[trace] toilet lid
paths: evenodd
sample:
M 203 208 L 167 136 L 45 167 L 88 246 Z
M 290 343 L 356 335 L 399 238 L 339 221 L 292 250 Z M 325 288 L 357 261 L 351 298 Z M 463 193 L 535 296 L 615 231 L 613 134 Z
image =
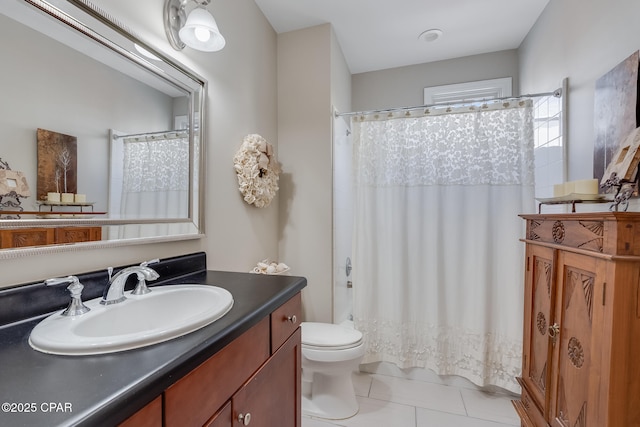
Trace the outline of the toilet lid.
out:
M 361 332 L 357 330 L 339 325 L 333 324 L 313 322 L 302 322 L 302 344 L 317 347 L 329 347 L 334 348 L 338 347 L 343 348 L 358 345 L 361 341 L 363 336 Z

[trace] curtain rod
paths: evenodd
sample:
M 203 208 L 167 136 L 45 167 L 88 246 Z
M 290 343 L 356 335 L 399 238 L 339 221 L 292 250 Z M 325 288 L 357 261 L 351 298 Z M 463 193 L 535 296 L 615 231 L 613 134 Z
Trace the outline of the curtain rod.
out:
M 551 96 L 558 98 L 562 97 L 562 88 L 559 88 L 552 92 L 549 92 L 505 97 L 482 100 L 461 102 L 455 102 L 426 105 L 407 107 L 398 107 L 386 109 L 353 112 L 339 113 L 336 110 L 334 114 L 336 118 L 345 116 L 364 115 L 380 113 L 385 113 L 411 110 L 418 109 L 443 107 L 452 106 L 460 106 L 470 104 L 487 102 L 505 100 Z
M 135 134 L 131 134 L 121 135 L 113 134 L 113 139 L 116 140 L 122 138 L 126 138 L 143 137 L 150 136 L 163 135 L 170 136 L 174 134 L 177 135 L 188 134 L 188 129 L 181 129 L 177 130 L 163 131 L 151 132 L 147 132 Z

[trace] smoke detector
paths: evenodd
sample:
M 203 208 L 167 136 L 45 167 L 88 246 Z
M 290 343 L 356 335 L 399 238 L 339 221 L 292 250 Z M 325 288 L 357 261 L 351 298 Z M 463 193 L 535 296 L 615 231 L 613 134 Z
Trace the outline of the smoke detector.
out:
M 418 39 L 428 43 L 433 42 L 437 40 L 443 35 L 443 31 L 439 29 L 430 29 L 421 33 L 418 37 Z

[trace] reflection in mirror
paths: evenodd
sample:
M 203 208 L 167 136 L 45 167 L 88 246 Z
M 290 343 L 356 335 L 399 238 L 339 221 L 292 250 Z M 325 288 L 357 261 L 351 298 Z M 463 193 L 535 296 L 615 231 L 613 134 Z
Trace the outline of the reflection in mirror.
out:
M 4 135 L 0 143 L 0 157 L 23 175 L 32 191 L 28 197 L 21 197 L 17 213 L 0 207 L 0 247 L 5 248 L 95 240 L 154 239 L 198 234 L 201 230 L 200 194 L 202 117 L 206 82 L 145 44 L 120 24 L 114 24 L 86 0 L 3 0 L 0 5 L 0 54 L 3 58 L 3 77 L 0 81 L 0 127 Z M 55 234 L 71 228 L 76 238 L 57 239 Z M 62 140 L 73 141 L 73 145 L 60 144 Z M 101 230 L 89 233 L 85 229 Z

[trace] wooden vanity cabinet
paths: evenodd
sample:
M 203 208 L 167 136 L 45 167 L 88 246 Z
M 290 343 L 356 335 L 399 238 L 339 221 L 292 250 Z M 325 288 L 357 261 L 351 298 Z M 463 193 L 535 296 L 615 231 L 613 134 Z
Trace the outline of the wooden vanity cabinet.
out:
M 231 399 L 232 407 L 232 422 L 229 426 L 238 427 L 249 424 L 255 427 L 301 427 L 301 421 L 300 406 L 301 402 L 300 377 L 301 368 L 300 343 L 301 332 L 299 327 L 290 338 L 273 354 L 269 360 Z M 251 418 L 247 421 L 245 420 L 247 416 Z
M 640 371 L 638 355 L 640 351 L 640 213 L 603 213 L 573 214 L 523 215 L 527 222 L 526 239 L 524 328 L 522 376 L 518 380 L 522 388 L 522 397 L 513 403 L 524 426 L 583 427 L 625 427 L 640 426 Z
M 119 425 L 121 427 L 151 427 L 162 426 L 162 397 L 160 395 L 144 407 Z
M 202 426 L 214 415 L 263 363 L 267 361 L 270 355 L 269 344 L 269 319 L 265 318 L 259 323 L 174 384 L 165 391 L 165 425 L 169 427 Z
M 179 426 L 237 427 L 247 425 L 254 427 L 301 427 L 301 332 L 300 327 L 301 297 L 299 293 L 268 316 L 171 386 L 163 394 L 163 409 L 164 423 L 150 425 L 170 427 Z
M 58 244 L 73 243 L 94 241 L 98 241 L 102 239 L 102 227 L 80 226 L 74 226 L 72 227 L 61 227 L 55 228 L 55 243 Z
M 49 228 L 45 227 L 31 228 L 20 228 L 0 230 L 0 249 L 28 247 L 94 241 L 99 241 L 102 237 L 102 227 L 78 226 L 71 227 L 57 227 Z
M 205 425 L 204 427 L 227 427 L 231 426 L 231 420 L 232 414 L 231 403 L 229 400 L 222 409 L 215 414 Z
M 55 244 L 55 228 L 21 228 L 0 230 L 0 249 L 23 247 L 39 246 Z

